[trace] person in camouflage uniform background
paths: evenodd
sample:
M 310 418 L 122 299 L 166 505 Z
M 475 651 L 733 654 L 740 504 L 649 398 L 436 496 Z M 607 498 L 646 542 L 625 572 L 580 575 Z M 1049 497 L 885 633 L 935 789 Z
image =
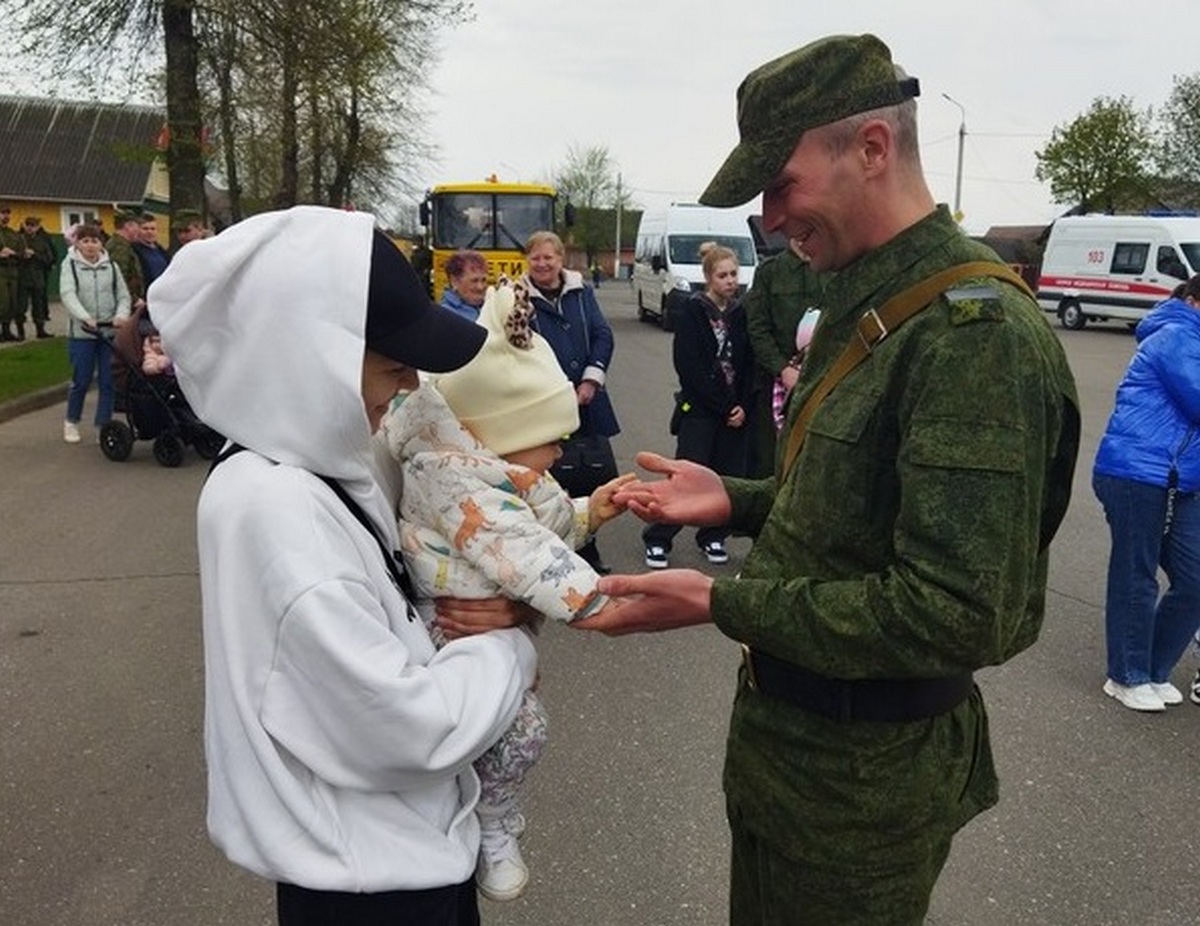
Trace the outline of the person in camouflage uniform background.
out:
M 20 234 L 10 226 L 11 208 L 6 204 L 0 204 L 0 341 L 11 341 L 24 340 L 24 314 L 22 310 L 18 316 L 20 266 L 25 247 L 25 243 Z
M 29 216 L 23 220 L 21 236 L 25 245 L 19 273 L 18 300 L 18 315 L 22 320 L 27 308 L 34 324 L 37 338 L 42 339 L 52 337 L 45 327 L 49 319 L 48 288 L 49 275 L 59 261 L 50 237 L 41 226 L 40 218 Z
M 813 272 L 807 261 L 796 253 L 790 241 L 788 249 L 765 260 L 756 270 L 753 284 L 742 303 L 745 312 L 758 380 L 758 400 L 755 409 L 751 476 L 765 477 L 773 473 L 777 433 L 773 403 L 777 380 L 790 392 L 799 374 L 799 361 L 795 341 L 798 324 L 806 310 L 817 305 L 832 275 Z
M 713 623 L 745 653 L 727 741 L 724 783 L 732 842 L 730 921 L 735 924 L 920 924 L 957 829 L 999 799 L 984 704 L 971 672 L 1006 660 L 1035 641 L 1044 617 L 1049 543 L 1067 508 L 1079 437 L 1078 399 L 1063 349 L 1030 295 L 1011 284 L 984 277 L 955 284 L 886 336 L 818 406 L 794 463 L 764 481 L 724 479 L 696 464 L 639 453 L 638 464 L 668 478 L 631 484 L 617 496 L 642 517 L 680 523 L 727 523 L 756 537 L 739 577 L 714 579 L 691 569 L 606 578 L 601 590 L 626 599 L 619 610 L 578 624 L 613 634 Z M 763 191 L 764 227 L 796 240 L 817 272 L 838 271 L 819 302 L 823 314 L 805 358 L 783 433 L 847 344 L 858 338 L 858 323 L 893 296 L 953 265 L 999 258 L 962 234 L 945 205 L 936 205 L 921 171 L 916 128 L 916 82 L 893 65 L 889 49 L 872 35 L 824 38 L 754 70 L 738 90 L 740 142 L 700 199 L 709 206 L 732 207 Z
M 108 237 L 105 246 L 110 260 L 119 270 L 130 293 L 132 310 L 131 322 L 116 331 L 111 362 L 114 386 L 114 405 L 117 412 L 127 412 L 127 393 L 129 382 L 129 367 L 132 362 L 140 367 L 142 356 L 142 319 L 146 310 L 145 294 L 146 286 L 143 275 L 142 263 L 132 245 L 140 240 L 140 215 L 135 212 L 122 210 L 116 212 L 114 219 L 114 233 Z
M 142 274 L 141 263 L 133 249 L 133 243 L 139 239 L 139 217 L 137 213 L 122 211 L 117 211 L 114 221 L 114 234 L 110 236 L 105 243 L 109 258 L 120 270 L 130 292 L 134 311 L 144 307 L 145 286 Z

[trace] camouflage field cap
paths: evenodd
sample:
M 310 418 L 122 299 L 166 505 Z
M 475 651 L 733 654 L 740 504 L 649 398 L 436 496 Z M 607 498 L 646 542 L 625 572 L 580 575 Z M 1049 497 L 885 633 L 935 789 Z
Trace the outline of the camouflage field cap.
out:
M 699 198 L 702 204 L 728 208 L 746 203 L 766 187 L 788 159 L 804 131 L 873 109 L 897 104 L 920 94 L 917 78 L 898 78 L 888 47 L 874 35 L 840 36 L 824 37 L 765 64 L 750 73 L 739 86 L 737 95 L 740 141 Z

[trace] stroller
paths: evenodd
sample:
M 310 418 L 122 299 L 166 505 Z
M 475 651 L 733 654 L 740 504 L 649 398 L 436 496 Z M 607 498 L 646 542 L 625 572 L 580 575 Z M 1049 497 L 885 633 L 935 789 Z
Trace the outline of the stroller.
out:
M 112 344 L 114 355 L 114 377 L 117 381 L 117 410 L 124 413 L 125 421 L 115 417 L 101 428 L 99 438 L 101 450 L 108 459 L 121 462 L 129 458 L 135 440 L 152 440 L 154 459 L 164 467 L 178 467 L 184 459 L 184 447 L 190 445 L 203 460 L 215 459 L 225 443 L 224 437 L 203 423 L 190 408 L 173 373 L 146 375 L 142 367 L 144 339 L 158 333 L 144 311 L 138 313 L 127 329 L 137 334 L 132 339 L 102 328 L 100 335 Z

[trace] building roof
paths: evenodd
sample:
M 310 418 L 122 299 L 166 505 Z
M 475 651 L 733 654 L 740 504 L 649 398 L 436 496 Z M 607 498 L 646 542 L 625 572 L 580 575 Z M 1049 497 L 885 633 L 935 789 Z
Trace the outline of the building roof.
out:
M 144 198 L 151 164 L 156 153 L 155 141 L 166 120 L 163 111 L 151 107 L 81 102 L 25 97 L 0 96 L 0 199 L 39 200 L 78 203 L 140 203 Z

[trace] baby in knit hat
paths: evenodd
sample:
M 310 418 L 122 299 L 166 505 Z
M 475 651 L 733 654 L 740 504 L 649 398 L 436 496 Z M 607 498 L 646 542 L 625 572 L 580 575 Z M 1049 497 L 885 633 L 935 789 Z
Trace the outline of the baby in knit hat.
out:
M 401 469 L 403 485 L 399 507 L 399 529 L 403 558 L 417 593 L 418 607 L 440 647 L 446 642 L 433 622 L 433 597 L 490 598 L 501 595 L 525 602 L 542 615 L 567 623 L 595 613 L 607 604 L 592 566 L 575 553 L 601 525 L 620 513 L 611 496 L 632 474 L 610 481 L 587 498 L 571 499 L 547 471 L 560 456 L 559 441 L 580 426 L 575 392 L 547 342 L 530 329 L 531 311 L 524 285 L 501 278 L 499 286 L 489 289 L 478 321 L 490 330 L 483 348 L 469 364 L 454 372 L 425 381 L 417 390 L 399 395 L 382 424 L 389 450 Z M 482 840 L 476 879 L 479 891 L 492 900 L 513 900 L 523 892 L 530 876 L 515 841 L 526 825 L 518 804 L 520 786 L 540 755 L 546 740 L 546 712 L 535 692 L 528 690 L 512 727 L 474 764 L 482 785 L 478 809 Z

